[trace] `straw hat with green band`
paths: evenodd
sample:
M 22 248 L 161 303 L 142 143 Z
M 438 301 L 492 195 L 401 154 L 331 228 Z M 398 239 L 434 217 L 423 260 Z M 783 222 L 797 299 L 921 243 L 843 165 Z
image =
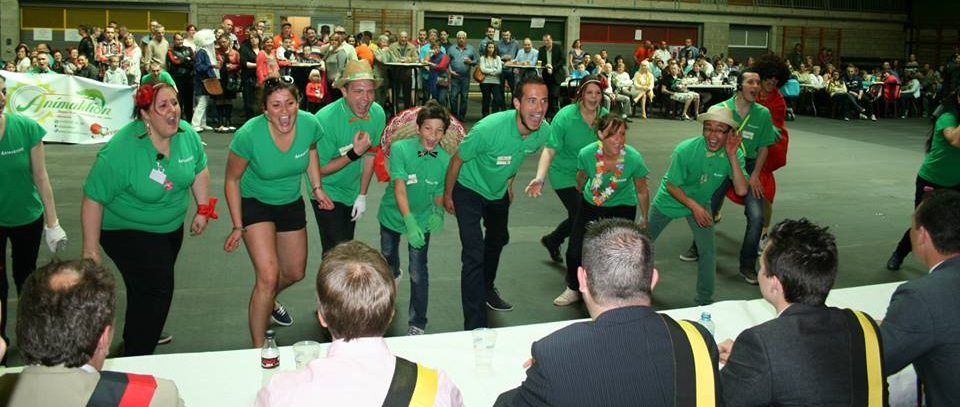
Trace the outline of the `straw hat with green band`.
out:
M 357 61 L 349 61 L 338 79 L 333 83 L 334 87 L 339 88 L 344 87 L 348 82 L 359 80 L 370 80 L 374 82 L 374 87 L 379 87 L 382 79 L 374 77 L 372 67 L 365 61 L 359 60 Z
M 728 108 L 719 104 L 713 106 L 705 113 L 699 115 L 697 119 L 699 122 L 703 123 L 707 121 L 714 121 L 725 124 L 735 129 L 741 125 L 733 118 L 733 112 Z

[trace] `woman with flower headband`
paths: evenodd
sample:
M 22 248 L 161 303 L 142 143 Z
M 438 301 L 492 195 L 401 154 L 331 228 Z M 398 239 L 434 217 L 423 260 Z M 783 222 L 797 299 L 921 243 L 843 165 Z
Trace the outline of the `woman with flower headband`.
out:
M 218 218 L 215 210 L 216 198 L 208 196 L 209 180 L 206 155 L 199 136 L 186 121 L 180 119 L 180 108 L 176 90 L 164 81 L 140 85 L 134 96 L 134 120 L 120 129 L 100 151 L 83 186 L 84 194 L 81 210 L 83 234 L 83 256 L 101 264 L 99 245 L 115 263 L 125 282 L 127 293 L 127 308 L 123 335 L 126 356 L 153 354 L 159 339 L 168 342 L 171 337 L 161 332 L 167 317 L 174 291 L 174 266 L 183 241 L 184 217 L 189 207 L 188 193 L 192 193 L 198 209 L 190 224 L 190 233 L 195 236 L 203 233 L 209 220 Z
M 580 198 L 576 188 L 577 162 L 579 153 L 585 146 L 596 142 L 595 123 L 609 112 L 602 105 L 603 94 L 599 78 L 595 75 L 589 75 L 581 79 L 577 94 L 577 103 L 564 106 L 554 118 L 551 129 L 551 134 L 541 155 L 536 176 L 526 187 L 526 193 L 532 197 L 540 196 L 544 181 L 547 177 L 567 212 L 567 217 L 550 233 L 541 238 L 541 242 L 547 249 L 552 260 L 557 263 L 563 263 L 560 247 L 565 239 L 570 236 L 570 227 Z
M 586 227 L 590 222 L 603 218 L 618 217 L 632 221 L 636 218 L 638 206 L 640 210 L 640 227 L 645 228 L 650 201 L 647 180 L 648 169 L 643 158 L 637 150 L 626 144 L 626 135 L 627 125 L 621 118 L 608 114 L 600 119 L 596 131 L 597 141 L 586 146 L 579 153 L 577 164 L 577 190 L 582 197 L 573 220 L 570 233 L 570 242 L 566 251 L 567 287 L 554 301 L 554 305 L 563 306 L 568 305 L 580 300 L 580 295 L 577 271 L 581 263 L 581 252 Z
M 307 171 L 312 188 L 311 195 L 317 202 L 320 210 L 333 210 L 333 203 L 320 186 L 320 169 L 316 146 L 322 135 L 319 121 L 310 113 L 299 110 L 299 90 L 290 76 L 267 77 L 260 92 L 260 108 L 263 114 L 253 117 L 237 130 L 231 143 L 226 167 L 225 194 L 233 228 L 223 247 L 225 251 L 232 252 L 239 248 L 242 240 L 252 261 L 256 277 L 249 305 L 249 324 L 252 342 L 255 347 L 262 347 L 268 320 L 287 327 L 293 323 L 292 317 L 277 300 L 278 293 L 304 277 L 307 257 L 307 243 L 305 205 L 301 194 L 302 174 Z

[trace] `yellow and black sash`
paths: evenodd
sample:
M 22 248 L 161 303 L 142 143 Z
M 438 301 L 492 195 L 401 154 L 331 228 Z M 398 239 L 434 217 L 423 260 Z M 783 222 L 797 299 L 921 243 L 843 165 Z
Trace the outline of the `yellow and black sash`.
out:
M 694 406 L 699 407 L 717 405 L 716 379 L 714 362 L 710 356 L 709 350 L 705 338 L 691 322 L 682 320 L 676 321 L 666 315 L 661 314 L 673 344 L 675 394 L 674 405 L 678 407 Z
M 438 371 L 396 356 L 396 362 L 394 374 L 386 397 L 383 403 L 383 407 L 426 407 L 433 406 L 438 390 Z
M 886 385 L 881 353 L 882 345 L 875 322 L 862 312 L 851 309 L 847 309 L 848 326 L 851 331 L 852 383 L 851 405 L 868 406 L 886 406 L 888 402 L 888 390 Z

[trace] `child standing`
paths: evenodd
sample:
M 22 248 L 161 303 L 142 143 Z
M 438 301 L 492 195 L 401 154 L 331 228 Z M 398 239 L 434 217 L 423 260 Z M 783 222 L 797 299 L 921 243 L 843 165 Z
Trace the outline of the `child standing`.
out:
M 113 55 L 108 58 L 109 66 L 104 75 L 104 82 L 109 84 L 128 85 L 126 72 L 120 68 L 120 61 L 118 55 Z
M 306 87 L 307 105 L 309 112 L 315 114 L 322 106 L 322 102 L 325 94 L 321 74 L 319 70 L 313 68 L 310 72 L 308 77 L 309 81 Z

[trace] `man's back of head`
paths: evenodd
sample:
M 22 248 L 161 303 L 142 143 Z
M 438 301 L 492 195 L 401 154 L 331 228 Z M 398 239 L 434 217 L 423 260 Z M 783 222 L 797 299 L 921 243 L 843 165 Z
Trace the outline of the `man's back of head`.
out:
M 813 306 L 822 306 L 836 278 L 838 260 L 835 239 L 826 227 L 821 227 L 804 218 L 798 220 L 784 220 L 775 225 L 768 234 L 768 243 L 761 258 L 761 271 L 767 277 L 777 277 L 783 289 L 782 294 L 787 303 L 800 303 Z
M 78 367 L 88 363 L 95 356 L 101 336 L 107 326 L 113 325 L 115 307 L 115 281 L 113 275 L 101 266 L 89 259 L 68 261 L 56 261 L 30 274 L 24 284 L 19 301 L 16 330 L 19 347 L 25 363 L 31 365 Z
M 316 290 L 318 298 L 318 308 L 321 318 L 335 339 L 351 340 L 356 338 L 382 336 L 393 317 L 396 288 L 392 273 L 384 258 L 378 251 L 359 241 L 348 241 L 338 245 L 325 254 L 316 281 Z
M 607 218 L 591 223 L 588 227 L 584 238 L 582 264 L 581 272 L 586 280 L 586 290 L 588 305 L 592 304 L 601 308 L 613 308 L 632 305 L 648 305 L 654 281 L 653 245 L 636 223 L 621 218 Z

